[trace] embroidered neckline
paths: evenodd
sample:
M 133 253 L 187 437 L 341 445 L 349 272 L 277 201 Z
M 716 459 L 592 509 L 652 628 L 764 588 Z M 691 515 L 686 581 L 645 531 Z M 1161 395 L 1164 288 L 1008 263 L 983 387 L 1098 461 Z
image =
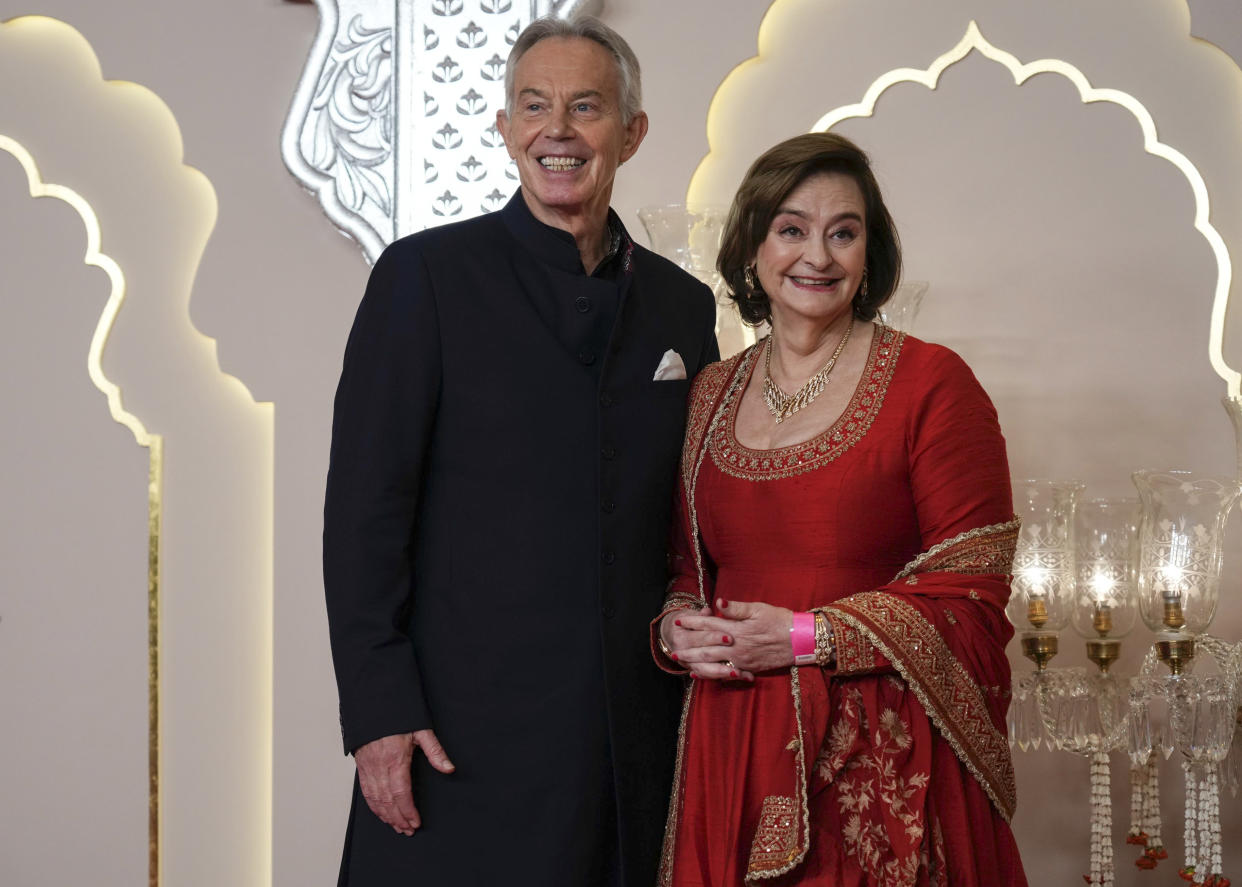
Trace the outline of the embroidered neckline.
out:
M 718 469 L 732 476 L 751 481 L 780 479 L 799 475 L 832 462 L 864 438 L 883 403 L 906 333 L 876 323 L 866 364 L 849 403 L 839 418 L 824 431 L 806 441 L 775 449 L 752 449 L 740 443 L 735 436 L 735 422 L 744 385 L 735 385 L 720 408 L 722 419 L 710 433 L 707 446 Z M 757 343 L 745 358 L 745 365 L 738 370 L 738 379 L 749 378 L 763 343 Z

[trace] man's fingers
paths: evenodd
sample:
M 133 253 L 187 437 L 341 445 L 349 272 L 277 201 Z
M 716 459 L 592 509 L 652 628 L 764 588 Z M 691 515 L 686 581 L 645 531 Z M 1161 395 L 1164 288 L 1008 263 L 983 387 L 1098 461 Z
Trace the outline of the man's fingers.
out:
M 421 817 L 414 803 L 412 793 L 408 792 L 394 794 L 393 801 L 393 809 L 397 823 L 404 824 L 408 832 L 397 825 L 393 825 L 404 834 L 413 834 L 413 831 L 421 827 Z
M 400 810 L 396 798 L 387 798 L 382 795 L 369 796 L 364 792 L 364 799 L 372 813 L 379 819 L 399 833 L 406 835 L 412 835 L 415 829 L 421 825 L 421 821 L 417 821 L 417 812 L 415 811 L 415 821 L 411 821 L 410 817 Z M 412 796 L 407 793 L 404 797 L 412 809 Z
M 428 729 L 414 732 L 414 742 L 419 745 L 427 759 L 434 769 L 442 773 L 451 773 L 455 771 L 455 766 L 450 760 L 435 734 L 432 730 Z

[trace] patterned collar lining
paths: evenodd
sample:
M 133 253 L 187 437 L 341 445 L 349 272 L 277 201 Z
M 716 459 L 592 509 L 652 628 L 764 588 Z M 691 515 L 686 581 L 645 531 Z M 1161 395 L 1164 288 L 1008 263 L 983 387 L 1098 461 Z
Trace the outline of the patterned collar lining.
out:
M 619 274 L 623 275 L 631 273 L 633 244 L 626 230 L 614 212 L 610 209 L 607 223 L 608 225 L 609 247 L 606 253 L 592 273 L 593 277 L 611 278 Z
M 711 435 L 708 445 L 713 461 L 720 470 L 737 478 L 754 481 L 779 479 L 799 475 L 832 462 L 865 437 L 881 406 L 896 364 L 906 334 L 876 323 L 866 365 L 850 402 L 844 412 L 828 429 L 807 441 L 772 450 L 754 450 L 739 443 L 735 435 L 735 422 L 744 385 L 737 385 L 721 408 L 724 412 Z M 744 380 L 750 374 L 762 350 L 760 342 L 752 350 L 739 372 Z

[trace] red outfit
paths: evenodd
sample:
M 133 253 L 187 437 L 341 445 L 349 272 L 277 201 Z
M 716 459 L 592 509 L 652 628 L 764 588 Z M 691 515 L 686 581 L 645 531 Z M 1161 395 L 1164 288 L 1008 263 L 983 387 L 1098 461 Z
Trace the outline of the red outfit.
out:
M 1004 445 L 992 405 L 966 365 L 949 350 L 876 325 L 866 368 L 852 401 L 836 424 L 809 442 L 775 450 L 750 451 L 733 436 L 737 409 L 762 345 L 703 370 L 693 385 L 672 556 L 674 572 L 665 611 L 715 600 L 761 601 L 798 611 L 821 610 L 833 625 L 838 652 L 835 668 L 803 667 L 758 675 L 754 683 L 689 681 L 659 883 L 664 887 L 727 887 L 755 883 L 824 885 L 1002 887 L 1026 883 L 1008 820 L 1015 804 L 1012 761 L 1004 732 L 1010 677 L 1004 647 L 1013 632 L 1003 614 L 1016 533 Z

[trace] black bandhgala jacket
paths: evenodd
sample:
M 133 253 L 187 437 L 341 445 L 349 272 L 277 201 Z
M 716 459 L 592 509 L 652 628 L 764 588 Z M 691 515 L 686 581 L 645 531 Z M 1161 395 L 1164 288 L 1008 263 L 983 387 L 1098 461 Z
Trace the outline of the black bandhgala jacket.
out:
M 667 580 L 665 550 L 689 381 L 652 381 L 665 350 L 680 353 L 689 377 L 718 357 L 711 292 L 691 276 L 630 240 L 613 213 L 614 253 L 594 277 L 584 273 L 572 236 L 536 221 L 519 192 L 501 212 L 404 237 L 387 248 L 374 267 L 348 342 L 336 400 L 325 511 L 324 574 L 345 751 L 386 735 L 433 727 L 458 771 L 436 774 L 415 750 L 415 799 L 425 824 L 413 837 L 400 836 L 370 813 L 356 788 L 340 882 L 352 885 L 583 885 L 610 883 L 647 887 L 654 881 L 672 771 L 680 687 L 651 663 L 648 623 L 661 606 Z

